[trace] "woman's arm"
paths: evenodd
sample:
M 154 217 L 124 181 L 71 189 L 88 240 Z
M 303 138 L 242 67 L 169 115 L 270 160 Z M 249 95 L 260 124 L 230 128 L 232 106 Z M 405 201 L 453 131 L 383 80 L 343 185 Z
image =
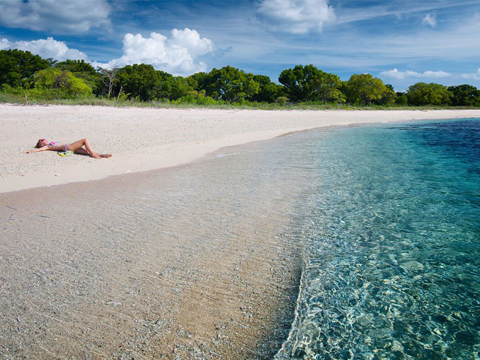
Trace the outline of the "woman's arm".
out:
M 31 153 L 34 152 L 39 152 L 49 150 L 49 146 L 48 145 L 37 149 L 32 149 L 25 152 L 25 154 Z

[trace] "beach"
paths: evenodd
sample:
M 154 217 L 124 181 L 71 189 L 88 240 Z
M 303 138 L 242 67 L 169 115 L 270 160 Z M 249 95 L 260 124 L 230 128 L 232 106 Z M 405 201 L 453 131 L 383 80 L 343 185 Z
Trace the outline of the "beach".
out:
M 0 186 L 1 258 L 0 343 L 0 354 L 6 357 L 56 358 L 61 357 L 110 358 L 222 358 L 229 359 L 272 358 L 288 335 L 293 318 L 302 268 L 302 243 L 291 230 L 292 213 L 298 216 L 302 197 L 312 182 L 309 177 L 279 166 L 280 160 L 292 164 L 300 159 L 292 158 L 281 142 L 260 141 L 309 129 L 402 121 L 480 117 L 480 110 L 398 111 L 276 111 L 191 109 L 128 109 L 92 107 L 0 105 L 1 169 Z M 22 154 L 43 137 L 60 142 L 70 142 L 87 137 L 96 151 L 112 153 L 112 158 L 98 160 L 83 156 L 60 157 L 54 152 Z
M 151 170 L 173 166 L 192 161 L 223 147 L 243 144 L 253 141 L 264 140 L 292 132 L 322 127 L 382 122 L 473 117 L 480 117 L 480 110 L 398 111 L 275 111 L 249 110 L 183 109 L 151 109 L 72 106 L 24 106 L 0 105 L 0 139 L 2 143 L 0 166 L 0 192 L 16 191 L 30 188 L 101 179 L 110 176 Z M 21 153 L 32 148 L 40 137 L 63 143 L 70 143 L 85 137 L 89 139 L 94 150 L 103 153 L 113 153 L 112 159 L 99 161 L 81 156 L 59 157 L 55 152 L 28 154 Z

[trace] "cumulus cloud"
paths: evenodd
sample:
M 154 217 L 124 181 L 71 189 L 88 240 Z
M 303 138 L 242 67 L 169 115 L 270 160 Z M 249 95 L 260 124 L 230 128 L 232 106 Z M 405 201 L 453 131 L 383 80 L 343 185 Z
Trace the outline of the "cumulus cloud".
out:
M 427 14 L 422 21 L 422 24 L 426 25 L 430 25 L 431 27 L 435 28 L 437 24 L 436 19 L 436 15 Z
M 383 76 L 392 78 L 396 79 L 417 78 L 443 78 L 451 76 L 451 74 L 443 71 L 426 71 L 422 73 L 413 71 L 404 71 L 406 72 L 399 71 L 395 68 L 396 69 L 381 72 L 380 75 Z
M 480 68 L 479 68 L 476 73 L 463 74 L 462 73 L 461 78 L 468 79 L 480 80 Z
M 321 32 L 325 23 L 334 22 L 336 18 L 333 7 L 329 6 L 329 0 L 262 0 L 257 8 L 257 12 L 259 16 L 267 25 L 271 30 L 287 32 L 295 34 L 305 34 L 311 32 Z
M 52 58 L 59 61 L 63 61 L 68 59 L 73 60 L 83 59 L 84 60 L 89 60 L 86 54 L 76 49 L 71 49 L 63 42 L 55 40 L 51 37 L 46 38 L 48 39 L 42 39 L 31 41 L 24 41 L 10 42 L 7 38 L 0 39 L 0 50 L 17 49 L 25 51 L 29 51 L 34 54 L 41 56 L 43 58 Z
M 197 58 L 215 52 L 215 44 L 209 38 L 201 38 L 199 32 L 186 28 L 183 30 L 172 29 L 170 38 L 158 33 L 152 32 L 149 37 L 145 38 L 140 34 L 135 35 L 128 33 L 124 36 L 123 45 L 123 56 L 117 59 L 112 60 L 106 64 L 95 63 L 96 65 L 104 68 L 121 67 L 126 65 L 141 64 L 150 64 L 158 70 L 162 70 L 177 75 L 185 75 L 206 70 L 206 64 Z
M 106 0 L 31 0 L 27 1 L 17 0 L 2 0 L 0 3 L 0 25 L 13 28 L 22 28 L 37 31 L 47 31 L 55 33 L 84 33 L 93 28 L 104 27 L 109 27 L 111 23 L 109 18 L 110 10 L 110 6 Z

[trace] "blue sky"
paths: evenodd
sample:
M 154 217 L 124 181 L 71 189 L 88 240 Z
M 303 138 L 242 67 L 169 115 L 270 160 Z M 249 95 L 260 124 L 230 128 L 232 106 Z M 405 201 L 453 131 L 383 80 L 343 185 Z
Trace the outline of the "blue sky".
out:
M 187 75 L 199 71 L 207 71 L 229 65 L 257 74 L 265 74 L 276 82 L 281 71 L 299 64 L 312 64 L 325 71 L 336 73 L 345 81 L 354 73 L 369 73 L 392 85 L 400 91 L 419 81 L 450 85 L 468 83 L 480 88 L 480 0 L 434 0 L 430 1 L 408 0 L 363 1 L 345 0 L 209 0 L 201 1 L 179 0 L 175 1 L 141 0 L 1 0 L 0 5 L 0 49 L 18 48 L 59 60 L 72 59 L 84 59 L 97 66 L 122 66 L 135 63 L 148 63 L 159 69 L 178 75 Z

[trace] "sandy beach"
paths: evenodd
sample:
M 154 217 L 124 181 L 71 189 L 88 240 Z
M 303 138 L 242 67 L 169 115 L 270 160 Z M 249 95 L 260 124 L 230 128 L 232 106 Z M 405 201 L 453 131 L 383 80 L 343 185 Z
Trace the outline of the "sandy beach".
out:
M 270 111 L 248 110 L 176 109 L 152 109 L 69 106 L 26 106 L 0 105 L 0 139 L 1 143 L 0 176 L 0 193 L 45 186 L 100 179 L 113 175 L 118 175 L 169 167 L 192 161 L 223 147 L 243 144 L 253 141 L 269 139 L 286 133 L 327 126 L 412 120 L 480 117 L 480 110 L 400 111 Z M 63 143 L 69 143 L 85 137 L 89 139 L 94 149 L 99 152 L 108 152 L 114 155 L 111 159 L 100 161 L 81 156 L 60 157 L 54 152 L 27 154 L 21 153 L 33 147 L 39 138 L 46 138 Z
M 95 358 L 238 359 L 272 358 L 287 335 L 293 314 L 301 267 L 302 245 L 290 235 L 289 212 L 303 190 L 294 186 L 293 174 L 267 165 L 282 148 L 271 148 L 267 142 L 257 142 L 292 132 L 330 126 L 399 121 L 480 117 L 480 110 L 436 111 L 283 111 L 176 109 L 130 109 L 61 106 L 31 107 L 0 105 L 1 158 L 0 163 L 0 319 L 0 358 Z M 60 157 L 54 152 L 22 154 L 43 137 L 60 142 L 69 142 L 87 137 L 96 151 L 113 153 L 113 158 L 97 160 L 83 156 Z

